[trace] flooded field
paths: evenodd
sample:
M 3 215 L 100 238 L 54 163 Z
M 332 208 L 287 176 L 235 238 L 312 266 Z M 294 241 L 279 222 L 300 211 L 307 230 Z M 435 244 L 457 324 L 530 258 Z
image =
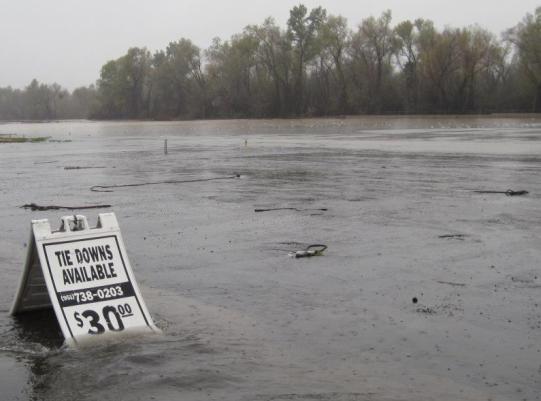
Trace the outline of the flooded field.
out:
M 234 401 L 541 400 L 541 117 L 370 117 L 349 119 L 169 122 L 75 122 L 0 125 L 0 133 L 51 138 L 43 143 L 0 143 L 0 271 L 0 387 L 3 400 L 229 400 Z M 28 204 L 75 206 L 110 203 L 119 221 L 132 265 L 150 311 L 164 334 L 76 350 L 64 348 L 54 317 L 49 311 L 13 318 L 8 313 L 24 263 L 31 219 L 48 218 L 56 228 L 60 218 L 72 211 L 30 211 L 19 207 Z M 236 176 L 241 177 L 214 181 L 110 188 L 111 192 L 92 192 L 91 187 Z M 289 258 L 287 253 L 315 243 L 327 244 L 325 256 L 301 259 Z M 521 197 L 474 191 L 505 191 L 509 189 L 530 191 Z M 94 225 L 100 209 L 82 211 Z M 282 210 L 254 213 L 257 208 Z M 164 139 L 168 140 L 168 154 L 164 154 Z

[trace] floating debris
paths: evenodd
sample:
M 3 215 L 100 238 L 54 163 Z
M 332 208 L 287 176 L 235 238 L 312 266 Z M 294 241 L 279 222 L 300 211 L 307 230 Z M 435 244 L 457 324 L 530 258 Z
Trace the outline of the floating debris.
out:
M 454 286 L 463 287 L 467 285 L 464 283 L 451 282 L 445 281 L 436 281 L 437 283 L 449 285 Z
M 416 309 L 416 312 L 429 315 L 441 314 L 445 314 L 450 317 L 454 316 L 458 313 L 463 313 L 464 311 L 461 306 L 449 303 L 442 304 L 430 306 L 420 304 Z
M 0 135 L 0 143 L 24 143 L 28 142 L 32 143 L 43 142 L 49 139 L 49 137 L 31 137 L 11 135 L 5 135 L 7 136 Z
M 285 207 L 281 207 L 279 208 L 266 208 L 268 209 L 258 208 L 254 209 L 254 212 L 264 212 L 273 211 L 283 210 L 304 211 L 326 211 L 329 209 L 327 208 L 305 208 Z
M 20 208 L 29 209 L 33 211 L 61 210 L 73 210 L 92 209 L 105 208 L 109 208 L 112 206 L 107 204 L 99 205 L 75 206 L 70 206 L 48 205 L 44 206 L 33 203 L 29 203 L 31 204 L 26 204 L 21 206 Z
M 436 312 L 437 311 L 432 308 L 427 306 L 422 306 L 418 308 L 415 310 L 419 313 L 430 314 L 435 314 Z
M 317 256 L 322 256 L 324 251 L 327 249 L 327 246 L 323 244 L 312 244 L 314 245 L 309 245 L 305 250 L 295 251 L 293 251 L 288 254 L 290 257 L 299 258 Z
M 463 240 L 464 240 L 465 235 L 463 234 L 446 234 L 442 235 L 439 235 L 438 238 L 454 239 Z
M 66 166 L 65 165 L 64 170 L 72 170 L 89 169 L 103 169 L 108 167 L 106 166 Z
M 149 185 L 168 184 L 177 184 L 186 183 L 203 182 L 221 180 L 226 180 L 240 178 L 240 174 L 236 174 L 231 176 L 209 178 L 203 179 L 177 180 L 169 180 L 150 182 L 128 184 L 108 185 L 97 185 L 90 187 L 90 190 L 94 192 L 113 192 L 113 189 L 117 188 L 136 187 Z
M 513 190 L 509 189 L 505 191 L 484 190 L 478 190 L 474 191 L 475 193 L 486 194 L 504 194 L 507 196 L 519 196 L 528 194 L 529 192 L 525 190 Z
M 59 161 L 55 160 L 51 160 L 53 161 L 49 161 L 35 162 L 33 163 L 34 165 L 45 164 L 57 163 Z

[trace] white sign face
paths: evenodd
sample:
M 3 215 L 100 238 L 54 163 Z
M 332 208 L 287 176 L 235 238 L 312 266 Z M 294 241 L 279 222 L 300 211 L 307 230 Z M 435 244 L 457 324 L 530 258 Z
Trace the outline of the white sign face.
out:
M 13 314 L 36 309 L 53 306 L 60 326 L 68 343 L 76 342 L 80 339 L 97 336 L 105 333 L 118 334 L 125 331 L 135 329 L 153 332 L 160 332 L 152 320 L 140 293 L 127 257 L 116 218 L 113 213 L 99 214 L 98 227 L 90 229 L 84 216 L 65 216 L 60 231 L 52 232 L 47 220 L 36 220 L 32 222 L 31 244 L 21 282 L 11 312 Z M 42 295 L 44 286 L 47 290 L 50 302 Z
M 135 327 L 150 326 L 133 287 L 116 234 L 99 237 L 69 241 L 53 242 L 43 244 L 46 266 L 50 275 L 55 293 L 64 318 L 72 337 L 89 334 L 93 335 L 111 331 L 116 332 Z

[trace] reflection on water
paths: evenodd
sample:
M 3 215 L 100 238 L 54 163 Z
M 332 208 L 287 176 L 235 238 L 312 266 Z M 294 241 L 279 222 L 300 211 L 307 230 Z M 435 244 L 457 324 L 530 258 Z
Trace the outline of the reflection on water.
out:
M 35 311 L 17 315 L 12 317 L 17 341 L 24 343 L 38 344 L 47 349 L 58 349 L 63 343 L 63 336 L 55 315 L 53 309 L 44 309 L 46 310 Z
M 9 318 L 9 323 L 4 326 L 11 328 L 3 334 L 0 346 L 1 351 L 0 360 L 0 366 L 2 366 L 2 375 L 0 375 L 0 387 L 2 391 L 2 399 L 9 400 L 40 399 L 40 395 L 47 391 L 48 386 L 46 378 L 52 370 L 49 361 L 49 357 L 60 349 L 63 343 L 63 337 L 53 311 L 51 309 L 40 311 L 32 312 Z
M 24 361 L 21 361 L 19 357 L 2 351 L 0 358 L 0 363 L 1 369 L 0 380 L 1 398 L 7 400 L 23 400 L 28 398 L 28 393 L 32 391 L 28 387 L 29 382 L 27 379 L 28 373 L 27 369 L 24 365 Z

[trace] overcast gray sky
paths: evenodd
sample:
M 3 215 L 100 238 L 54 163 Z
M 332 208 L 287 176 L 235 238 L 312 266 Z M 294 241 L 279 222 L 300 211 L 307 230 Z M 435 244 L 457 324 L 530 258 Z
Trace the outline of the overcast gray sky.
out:
M 207 48 L 213 37 L 229 38 L 232 34 L 240 32 L 248 24 L 260 23 L 268 16 L 273 16 L 282 27 L 286 25 L 289 9 L 301 2 L 297 0 L 231 0 L 227 1 L 209 0 L 93 0 L 89 1 L 71 0 L 0 0 L 0 86 L 25 87 L 33 77 L 47 83 L 57 82 L 70 89 L 95 82 L 101 67 L 106 61 L 122 56 L 129 47 L 135 46 L 146 47 L 153 51 L 164 48 L 171 41 L 184 37 L 190 38 L 200 47 Z M 541 0 L 492 1 L 488 0 L 322 0 L 318 1 L 304 0 L 303 4 L 310 8 L 321 5 L 331 14 L 340 14 L 348 19 L 350 27 L 354 27 L 364 18 L 371 15 L 378 16 L 387 8 L 393 11 L 393 22 L 421 17 L 433 20 L 438 27 L 471 25 L 477 23 L 497 34 L 514 25 L 528 12 L 532 12 L 541 4 Z

